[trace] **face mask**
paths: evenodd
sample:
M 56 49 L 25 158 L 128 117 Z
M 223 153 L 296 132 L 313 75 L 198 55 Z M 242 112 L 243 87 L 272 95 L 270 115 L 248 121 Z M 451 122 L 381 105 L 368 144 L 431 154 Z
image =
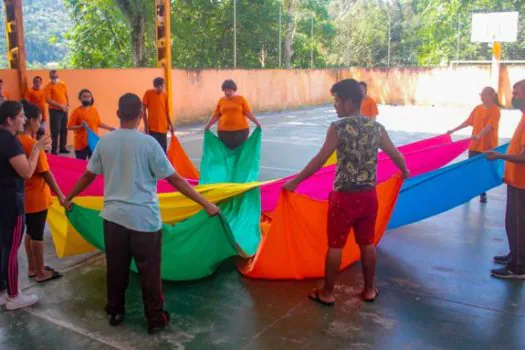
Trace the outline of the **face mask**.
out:
M 520 111 L 523 107 L 525 103 L 525 100 L 523 99 L 516 98 L 512 98 L 512 107 L 515 109 L 519 109 Z
M 54 83 L 56 83 L 60 80 L 58 78 L 54 78 L 50 80 Z
M 90 100 L 82 100 L 81 102 L 83 106 L 87 107 L 88 106 L 92 105 L 92 101 Z

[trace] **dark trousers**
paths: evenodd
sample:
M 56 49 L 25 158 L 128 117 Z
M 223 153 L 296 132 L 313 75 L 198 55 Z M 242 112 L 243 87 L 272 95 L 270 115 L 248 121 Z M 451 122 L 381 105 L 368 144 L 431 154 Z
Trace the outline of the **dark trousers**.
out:
M 105 310 L 110 314 L 125 314 L 125 294 L 129 281 L 130 265 L 133 257 L 138 269 L 144 305 L 145 315 L 151 327 L 164 326 L 167 322 L 163 310 L 164 299 L 162 291 L 161 272 L 161 252 L 162 232 L 140 232 L 131 230 L 117 224 L 104 220 L 104 232 L 107 267 L 107 291 L 108 303 Z
M 52 151 L 56 153 L 58 145 L 60 148 L 60 150 L 67 150 L 67 129 L 68 117 L 67 112 L 51 109 L 49 110 L 50 116 L 50 126 L 52 141 Z
M 249 129 L 244 129 L 236 131 L 224 131 L 218 130 L 218 137 L 228 148 L 233 149 L 238 147 L 244 143 L 248 139 L 249 135 Z
M 161 146 L 165 154 L 167 151 L 167 134 L 165 133 L 149 132 L 150 135 L 157 140 L 157 141 Z
M 473 151 L 469 150 L 468 155 L 468 157 L 469 159 L 474 157 L 480 154 L 482 154 L 482 152 Z M 484 196 L 488 195 L 484 192 L 480 194 L 482 195 L 480 196 Z
M 507 196 L 506 219 L 505 223 L 511 255 L 511 261 L 509 265 L 510 270 L 515 273 L 525 273 L 525 189 L 519 189 L 512 186 L 508 185 L 507 190 Z
M 13 227 L 0 226 L 0 292 L 7 289 L 9 297 L 16 297 L 18 294 L 18 251 L 21 244 L 24 231 L 24 215 L 20 215 L 15 218 L 15 223 Z
M 92 156 L 91 148 L 87 147 L 85 149 L 79 150 L 75 150 L 75 157 L 78 159 L 86 160 L 91 158 Z

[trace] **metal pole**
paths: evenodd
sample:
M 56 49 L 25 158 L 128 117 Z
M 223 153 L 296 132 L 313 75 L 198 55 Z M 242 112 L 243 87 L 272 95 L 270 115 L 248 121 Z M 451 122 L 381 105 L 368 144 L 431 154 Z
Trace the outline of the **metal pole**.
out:
M 457 43 L 457 47 L 456 60 L 460 61 L 459 60 L 460 50 L 460 37 L 461 33 L 460 32 L 461 29 L 460 24 L 461 26 L 460 18 L 461 18 L 459 13 L 458 16 L 458 22 Z
M 279 36 L 278 40 L 279 44 L 278 53 L 279 51 L 279 68 L 283 67 L 282 66 L 282 0 L 280 1 L 279 14 L 279 31 L 278 29 Z
M 390 44 L 392 40 L 392 29 L 390 16 L 388 16 L 388 54 L 387 67 L 390 68 Z
M 314 29 L 314 17 L 312 17 L 311 20 L 311 68 L 315 67 L 314 66 Z
M 233 6 L 234 30 L 234 68 L 238 67 L 237 66 L 237 15 L 236 4 L 236 0 L 233 0 Z

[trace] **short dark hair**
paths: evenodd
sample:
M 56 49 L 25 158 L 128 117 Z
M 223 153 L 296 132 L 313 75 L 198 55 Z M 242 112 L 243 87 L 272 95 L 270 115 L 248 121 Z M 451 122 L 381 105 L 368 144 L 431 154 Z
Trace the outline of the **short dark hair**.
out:
M 158 77 L 153 80 L 153 86 L 156 87 L 157 87 L 164 84 L 165 82 L 163 78 L 162 77 Z
M 365 88 L 367 88 L 367 83 L 363 81 L 359 82 L 359 84 Z
M 84 89 L 80 90 L 80 91 L 78 95 L 78 99 L 81 100 L 81 98 L 82 94 L 87 92 L 88 93 L 91 95 L 92 101 L 91 105 L 95 104 L 94 103 L 94 97 L 92 93 L 89 89 Z
M 41 76 L 36 76 L 33 78 L 33 82 L 34 81 L 38 79 L 42 81 L 43 80 Z
M 0 83 L 3 83 L 3 79 L 0 79 Z
M 31 120 L 37 119 L 41 116 L 41 111 L 39 107 L 33 104 L 26 100 L 22 100 L 21 102 L 24 112 L 25 115 L 27 119 L 25 124 L 24 127 L 28 126 Z
M 230 89 L 234 91 L 237 91 L 237 86 L 235 82 L 233 80 L 229 79 L 227 80 L 226 80 L 222 83 L 222 87 L 221 88 L 223 91 L 227 89 Z
M 57 70 L 53 69 L 54 70 L 50 70 L 49 75 L 56 73 L 57 73 Z
M 356 80 L 352 79 L 345 79 L 334 84 L 331 89 L 331 93 L 334 95 L 345 101 L 350 99 L 356 107 L 360 108 L 363 97 L 363 93 L 361 89 L 360 85 Z
M 118 115 L 121 120 L 134 120 L 138 119 L 142 110 L 142 103 L 139 97 L 132 93 L 127 93 L 120 97 L 118 105 L 118 111 L 119 111 Z
M 7 119 L 15 119 L 17 115 L 21 112 L 22 108 L 22 106 L 19 102 L 11 100 L 5 100 L 0 106 L 0 125 L 5 125 L 7 121 Z

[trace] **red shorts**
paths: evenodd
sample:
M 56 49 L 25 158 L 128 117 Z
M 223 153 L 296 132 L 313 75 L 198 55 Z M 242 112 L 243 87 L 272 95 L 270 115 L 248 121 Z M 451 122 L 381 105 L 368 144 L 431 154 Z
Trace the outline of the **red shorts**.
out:
M 376 189 L 372 189 L 356 192 L 332 192 L 329 199 L 328 222 L 328 247 L 333 248 L 340 249 L 344 247 L 351 229 L 355 230 L 354 231 L 356 243 L 360 246 L 374 244 L 375 227 L 378 210 L 378 203 Z

